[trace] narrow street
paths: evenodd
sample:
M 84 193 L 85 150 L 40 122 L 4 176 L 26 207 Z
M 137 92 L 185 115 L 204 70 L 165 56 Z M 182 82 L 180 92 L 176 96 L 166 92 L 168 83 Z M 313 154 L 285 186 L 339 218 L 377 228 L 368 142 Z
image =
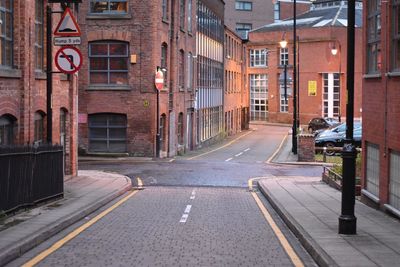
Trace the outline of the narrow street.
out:
M 181 157 L 159 161 L 139 162 L 87 162 L 80 165 L 80 169 L 91 169 L 115 172 L 129 176 L 135 184 L 142 182 L 145 189 L 137 192 L 123 203 L 72 239 L 50 253 L 38 266 L 108 266 L 112 265 L 125 266 L 300 266 L 316 266 L 313 261 L 260 193 L 250 193 L 247 181 L 252 178 L 300 174 L 305 176 L 315 177 L 321 174 L 321 167 L 283 166 L 266 163 L 267 159 L 274 153 L 287 133 L 289 128 L 257 125 L 219 145 Z M 67 234 L 96 215 L 93 214 L 13 262 L 8 266 L 18 266 L 33 258 L 58 240 L 63 240 Z M 258 198 L 278 227 L 275 229 L 257 204 Z M 284 238 L 276 236 L 279 231 L 283 232 Z

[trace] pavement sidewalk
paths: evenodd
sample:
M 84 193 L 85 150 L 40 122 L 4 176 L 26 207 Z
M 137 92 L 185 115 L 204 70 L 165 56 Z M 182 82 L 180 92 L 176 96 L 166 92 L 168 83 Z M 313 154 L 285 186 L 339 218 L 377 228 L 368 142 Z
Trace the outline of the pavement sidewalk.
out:
M 318 177 L 309 177 L 293 176 L 291 177 L 278 177 L 259 180 L 258 184 L 261 191 L 306 249 L 320 266 L 400 266 L 400 221 L 391 217 L 382 211 L 376 210 L 356 200 L 355 213 L 357 220 L 357 235 L 338 235 L 338 221 L 341 211 L 341 192 L 329 186 Z M 298 160 L 291 152 L 290 142 L 286 140 L 280 151 L 272 162 L 284 164 L 286 159 L 289 164 L 294 164 Z
M 25 212 L 22 212 L 5 220 L 9 224 L 3 225 L 0 229 L 0 267 L 18 257 L 27 251 L 103 206 L 132 188 L 131 180 L 128 177 L 117 174 L 98 171 L 79 171 L 78 176 L 70 179 L 64 182 L 64 198 Z

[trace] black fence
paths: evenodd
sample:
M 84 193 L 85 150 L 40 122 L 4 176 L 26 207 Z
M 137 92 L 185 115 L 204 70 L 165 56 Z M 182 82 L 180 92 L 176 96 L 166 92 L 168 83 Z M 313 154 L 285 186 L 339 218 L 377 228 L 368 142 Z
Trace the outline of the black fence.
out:
M 17 147 L 0 147 L 0 211 L 7 213 L 25 206 L 29 206 L 48 199 L 63 195 L 63 150 L 62 146 L 46 145 L 36 147 L 31 146 Z

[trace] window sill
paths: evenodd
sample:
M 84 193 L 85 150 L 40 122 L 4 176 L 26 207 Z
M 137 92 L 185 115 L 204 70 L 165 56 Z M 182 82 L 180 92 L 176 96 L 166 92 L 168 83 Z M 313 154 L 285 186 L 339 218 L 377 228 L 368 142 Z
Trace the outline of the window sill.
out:
M 386 76 L 389 77 L 400 77 L 400 72 L 398 71 L 394 71 L 396 72 L 390 72 L 386 73 Z
M 378 204 L 380 203 L 380 199 L 371 193 L 364 189 L 362 189 L 361 192 L 362 194 L 372 201 Z
M 21 70 L 15 69 L 1 69 L 0 67 L 0 77 L 9 78 L 22 78 L 22 74 Z
M 41 71 L 35 71 L 35 79 L 40 80 L 46 80 L 47 78 L 47 74 L 45 72 Z
M 90 13 L 86 15 L 86 19 L 92 20 L 101 19 L 110 19 L 114 20 L 123 19 L 132 19 L 132 15 L 130 14 L 124 13 L 126 14 L 96 14 Z
M 386 209 L 387 210 L 398 218 L 400 218 L 400 210 L 399 210 L 395 208 L 389 204 L 384 204 L 384 206 Z
M 379 73 L 375 73 L 377 74 L 365 74 L 364 73 L 363 78 L 366 79 L 381 78 L 383 76 Z
M 168 19 L 164 18 L 162 18 L 162 22 L 166 24 L 170 24 L 170 21 Z
M 185 27 L 180 27 L 180 31 L 183 33 L 187 33 L 186 32 L 184 28 Z
M 189 32 L 188 30 L 188 35 L 192 37 L 193 36 L 193 32 L 190 30 Z
M 88 85 L 86 89 L 88 91 L 129 91 L 133 89 L 128 85 Z

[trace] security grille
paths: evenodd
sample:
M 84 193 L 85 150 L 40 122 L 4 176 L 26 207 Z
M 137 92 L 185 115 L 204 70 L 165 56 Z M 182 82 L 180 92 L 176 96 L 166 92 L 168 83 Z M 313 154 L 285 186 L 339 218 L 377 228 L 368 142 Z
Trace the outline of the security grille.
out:
M 367 145 L 366 174 L 366 186 L 367 191 L 372 194 L 379 198 L 379 162 L 380 164 L 379 155 L 379 146 L 377 145 L 368 143 Z
M 391 152 L 390 155 L 390 168 L 389 195 L 389 204 L 395 208 L 399 210 L 400 210 L 400 153 L 398 152 Z

